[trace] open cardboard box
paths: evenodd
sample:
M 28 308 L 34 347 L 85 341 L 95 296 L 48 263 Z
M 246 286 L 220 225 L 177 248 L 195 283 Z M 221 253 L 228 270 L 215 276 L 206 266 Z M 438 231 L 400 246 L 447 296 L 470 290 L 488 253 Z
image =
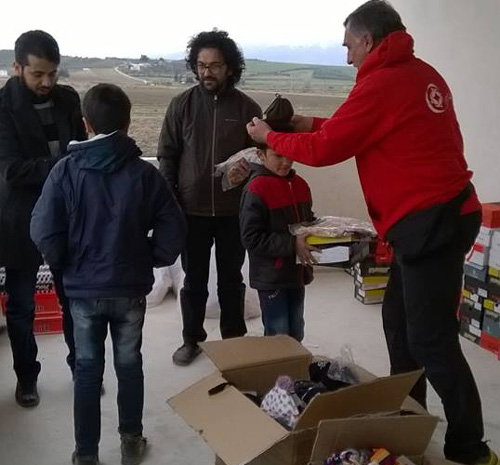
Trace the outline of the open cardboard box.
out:
M 357 449 L 383 447 L 396 456 L 405 455 L 417 465 L 431 464 L 432 459 L 426 459 L 424 455 L 436 426 L 438 419 L 429 415 L 416 415 L 414 416 L 389 416 L 353 418 L 320 421 L 310 460 L 310 465 L 323 465 L 325 459 L 335 452 L 339 452 L 348 448 L 353 448 Z
M 304 465 L 309 461 L 319 422 L 328 419 L 346 418 L 361 414 L 365 415 L 400 410 L 408 394 L 423 372 L 419 371 L 383 378 L 377 378 L 359 367 L 352 367 L 360 379 L 361 384 L 318 395 L 311 401 L 301 415 L 295 428 L 290 431 L 262 411 L 240 391 L 255 391 L 262 396 L 273 387 L 278 376 L 287 374 L 294 379 L 309 379 L 308 367 L 312 360 L 312 354 L 295 340 L 287 336 L 249 337 L 207 342 L 200 345 L 219 370 L 195 383 L 168 401 L 170 405 L 194 430 L 198 432 L 218 456 L 217 464 L 236 465 L 250 464 L 255 465 Z M 431 417 L 421 408 L 417 413 L 426 418 Z

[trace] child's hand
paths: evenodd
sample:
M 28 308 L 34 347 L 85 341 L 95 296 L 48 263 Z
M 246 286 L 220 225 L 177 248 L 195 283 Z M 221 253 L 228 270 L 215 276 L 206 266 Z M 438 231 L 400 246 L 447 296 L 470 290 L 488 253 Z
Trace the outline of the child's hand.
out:
M 250 167 L 248 162 L 243 158 L 236 162 L 230 167 L 227 172 L 227 178 L 232 186 L 236 186 L 242 183 L 248 176 L 250 171 Z
M 311 266 L 318 263 L 314 257 L 311 252 L 312 251 L 320 252 L 319 249 L 311 245 L 306 242 L 307 235 L 305 234 L 296 237 L 296 253 L 302 265 L 307 266 Z

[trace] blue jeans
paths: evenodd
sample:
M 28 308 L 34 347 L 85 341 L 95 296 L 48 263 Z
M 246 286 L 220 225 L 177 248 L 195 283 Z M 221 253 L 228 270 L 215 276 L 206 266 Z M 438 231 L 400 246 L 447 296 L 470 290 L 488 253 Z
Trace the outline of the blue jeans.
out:
M 100 396 L 105 360 L 105 341 L 109 324 L 113 345 L 114 365 L 118 383 L 118 393 L 119 433 L 124 434 L 142 434 L 142 421 L 144 397 L 144 380 L 141 355 L 142 335 L 146 304 L 145 297 L 137 298 L 70 299 L 70 306 L 73 319 L 76 357 L 75 370 L 74 403 L 74 417 L 76 452 L 79 457 L 97 456 L 101 425 Z
M 14 370 L 20 384 L 31 383 L 37 379 L 41 367 L 37 359 L 38 350 L 33 331 L 33 325 L 35 310 L 34 296 L 36 287 L 38 265 L 22 269 L 6 268 L 5 290 L 7 294 L 6 315 L 8 333 L 12 349 Z
M 304 310 L 305 286 L 295 288 L 272 290 L 258 290 L 265 336 L 270 336 L 280 334 L 285 334 L 290 336 L 301 342 L 304 336 Z

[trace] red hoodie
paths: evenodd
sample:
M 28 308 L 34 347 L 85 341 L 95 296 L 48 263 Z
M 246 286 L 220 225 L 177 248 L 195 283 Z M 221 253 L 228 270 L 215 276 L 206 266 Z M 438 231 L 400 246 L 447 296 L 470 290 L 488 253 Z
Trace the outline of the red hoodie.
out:
M 472 177 L 465 160 L 463 142 L 453 106 L 451 93 L 445 81 L 431 66 L 413 55 L 413 38 L 403 30 L 391 34 L 368 56 L 358 72 L 355 85 L 345 102 L 329 119 L 314 118 L 313 132 L 296 134 L 268 133 L 267 142 L 277 152 L 301 163 L 312 166 L 324 166 L 337 164 L 355 155 L 360 180 L 370 216 L 380 236 L 384 237 L 390 227 L 407 215 L 450 200 L 461 192 Z M 461 208 L 463 214 L 481 209 L 475 191 Z

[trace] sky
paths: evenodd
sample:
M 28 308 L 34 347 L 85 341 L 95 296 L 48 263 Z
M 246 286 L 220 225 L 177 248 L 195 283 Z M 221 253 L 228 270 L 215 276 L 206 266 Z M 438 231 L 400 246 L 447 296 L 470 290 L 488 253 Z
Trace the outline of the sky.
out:
M 78 2 L 74 0 L 51 0 L 44 2 L 29 0 L 14 1 L 10 0 L 2 7 L 2 23 L 0 27 L 0 49 L 13 49 L 16 38 L 23 32 L 33 29 L 41 29 L 51 33 L 58 42 L 62 55 L 104 57 L 109 56 L 134 58 L 144 54 L 154 58 L 184 51 L 190 37 L 201 31 L 216 28 L 226 30 L 244 51 L 246 46 L 294 46 L 317 45 L 324 47 L 342 43 L 344 29 L 342 24 L 346 16 L 364 1 L 356 0 L 321 0 L 307 2 L 299 0 L 252 0 L 248 1 L 232 0 L 165 0 L 161 1 L 145 0 L 86 0 Z

